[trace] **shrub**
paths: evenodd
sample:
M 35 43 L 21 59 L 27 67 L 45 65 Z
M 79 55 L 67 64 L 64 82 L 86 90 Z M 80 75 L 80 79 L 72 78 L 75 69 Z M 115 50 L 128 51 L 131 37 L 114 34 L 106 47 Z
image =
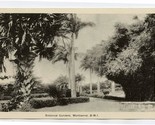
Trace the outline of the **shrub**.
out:
M 60 98 L 62 99 L 58 99 L 58 105 L 67 105 L 68 103 L 68 98 Z
M 54 97 L 52 98 L 57 98 L 59 93 L 57 88 L 56 85 L 52 84 L 53 85 L 47 85 L 45 88 L 46 91 L 49 95 L 50 96 Z
M 56 99 L 48 98 L 34 98 L 36 99 L 32 99 L 30 102 L 30 103 L 32 107 L 32 108 L 39 109 L 37 108 L 50 107 L 58 105 L 57 104 L 57 100 Z
M 50 96 L 54 98 L 62 98 L 68 96 L 70 96 L 70 91 L 67 87 L 66 84 L 57 85 L 55 84 L 50 84 L 52 85 L 47 85 L 45 89 L 46 91 L 49 95 Z
M 36 94 L 32 94 L 31 97 L 34 98 L 41 98 L 50 96 L 46 93 L 40 93 Z

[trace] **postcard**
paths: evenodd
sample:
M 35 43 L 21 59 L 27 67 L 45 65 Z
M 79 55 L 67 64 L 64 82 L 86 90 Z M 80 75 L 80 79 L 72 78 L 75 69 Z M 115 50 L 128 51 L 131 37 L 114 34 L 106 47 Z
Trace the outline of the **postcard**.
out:
M 78 9 L 74 8 L 43 8 L 39 9 L 29 8 L 11 8 L 9 9 L 0 9 L 0 119 L 22 119 L 26 118 L 33 119 L 155 119 L 155 113 L 155 45 L 155 9 L 139 8 L 119 8 L 99 8 L 84 8 Z

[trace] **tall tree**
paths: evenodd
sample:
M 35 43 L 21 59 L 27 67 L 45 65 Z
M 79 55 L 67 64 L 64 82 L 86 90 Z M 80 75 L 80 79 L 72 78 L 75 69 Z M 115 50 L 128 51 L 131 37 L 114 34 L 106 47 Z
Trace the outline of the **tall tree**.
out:
M 90 92 L 92 95 L 92 82 L 91 77 L 92 79 L 92 73 L 94 73 L 99 77 L 98 80 L 97 84 L 98 93 L 100 93 L 100 84 L 99 80 L 101 76 L 102 77 L 103 75 L 101 69 L 102 71 L 102 55 L 103 51 L 102 47 L 104 44 L 102 41 L 101 43 L 94 46 L 94 47 L 87 51 L 86 55 L 85 56 L 81 62 L 81 68 L 85 69 L 86 70 L 90 70 Z
M 88 52 L 87 50 L 87 53 L 84 57 L 81 62 L 81 68 L 85 70 L 89 70 L 90 74 L 90 94 L 92 94 L 92 74 L 94 70 L 94 61 L 95 61 L 93 57 L 92 52 L 90 49 Z
M 63 63 L 66 64 L 68 75 L 68 77 L 70 77 L 70 61 L 71 51 L 71 47 L 70 43 L 67 42 L 69 41 L 66 42 L 63 40 L 62 39 L 63 43 L 62 45 L 58 45 L 57 47 L 53 58 L 52 61 L 54 63 L 61 61 L 65 62 Z M 76 61 L 79 54 L 77 53 L 75 53 L 75 57 L 74 57 L 75 59 Z M 69 81 L 69 89 L 71 89 L 71 87 L 70 78 Z
M 69 67 L 69 80 L 71 87 L 71 93 L 72 97 L 76 97 L 76 91 L 75 76 L 75 50 L 74 43 L 77 38 L 78 38 L 79 32 L 82 29 L 88 26 L 93 26 L 94 24 L 90 22 L 83 22 L 79 19 L 81 18 L 78 18 L 76 14 L 69 14 L 68 17 L 68 33 L 67 37 L 68 36 L 70 40 L 70 44 L 69 57 L 68 55 L 69 59 L 68 58 L 69 63 L 68 61 Z

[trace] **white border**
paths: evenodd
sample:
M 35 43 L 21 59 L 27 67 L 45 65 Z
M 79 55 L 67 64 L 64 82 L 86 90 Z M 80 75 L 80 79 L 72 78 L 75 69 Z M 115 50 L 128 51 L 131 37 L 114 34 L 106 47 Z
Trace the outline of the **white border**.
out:
M 150 7 L 151 8 L 155 7 L 155 0 L 26 0 L 28 1 L 24 0 L 0 0 L 0 8 L 146 8 Z
M 149 8 L 155 7 L 155 0 L 76 0 L 74 3 L 74 0 L 26 0 L 28 1 L 20 0 L 16 1 L 12 0 L 4 0 L 6 1 L 0 0 L 0 8 L 50 8 L 94 8 L 137 8 L 146 8 L 151 7 Z M 73 120 L 67 121 L 57 121 L 49 120 L 43 121 L 37 120 L 33 121 L 21 120 L 0 120 L 0 124 L 3 125 L 30 125 L 34 124 L 41 125 L 52 125 L 50 124 L 59 125 L 72 125 L 70 124 L 79 125 L 77 124 L 86 125 L 95 124 L 118 125 L 122 124 L 130 125 L 130 124 L 134 125 L 155 124 L 155 121 L 153 120 L 133 120 L 135 121 L 129 120 L 114 120 L 98 121 L 94 120 L 88 121 L 90 120 L 82 121 L 71 121 Z

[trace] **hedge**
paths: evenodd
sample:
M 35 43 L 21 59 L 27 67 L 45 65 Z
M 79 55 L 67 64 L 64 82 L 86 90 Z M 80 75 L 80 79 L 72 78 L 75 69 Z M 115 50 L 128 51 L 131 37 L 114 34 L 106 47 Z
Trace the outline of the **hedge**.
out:
M 48 97 L 49 98 L 45 97 L 47 98 L 35 98 L 31 99 L 30 103 L 31 104 L 27 106 L 26 104 L 23 108 L 24 111 L 29 111 L 30 108 L 29 107 L 36 109 L 47 107 L 52 107 L 58 105 L 66 105 L 76 103 L 80 103 L 89 102 L 89 98 L 88 97 L 84 97 L 70 98 L 65 97 L 67 98 L 55 99 Z M 0 110 L 2 110 L 2 105 L 8 104 L 6 103 L 8 102 L 4 102 L 0 104 Z
M 35 98 L 30 101 L 31 107 L 36 109 L 46 107 L 50 107 L 58 105 L 57 104 L 57 100 L 52 98 Z
M 49 97 L 49 94 L 45 93 L 40 93 L 36 94 L 32 94 L 31 97 L 34 98 L 38 98 Z

